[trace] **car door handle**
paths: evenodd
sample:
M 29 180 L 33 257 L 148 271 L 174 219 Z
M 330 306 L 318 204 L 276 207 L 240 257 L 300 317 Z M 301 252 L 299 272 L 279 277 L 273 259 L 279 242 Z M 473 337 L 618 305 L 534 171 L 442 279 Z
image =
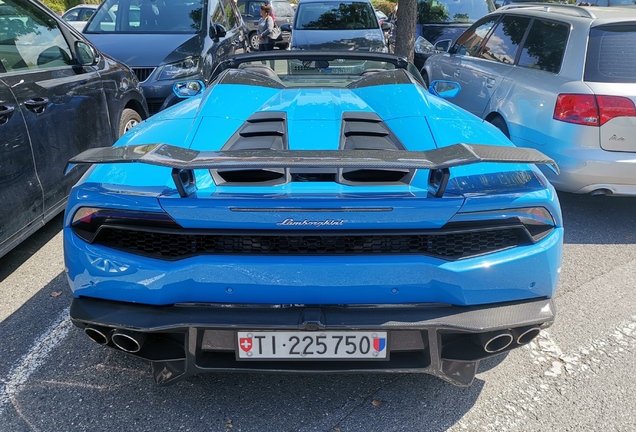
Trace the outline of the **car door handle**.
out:
M 43 113 L 46 107 L 49 102 L 48 98 L 41 97 L 37 97 L 24 102 L 25 107 L 34 113 L 39 114 Z
M 7 123 L 9 119 L 12 115 L 15 110 L 14 106 L 10 106 L 0 105 L 0 125 Z
M 493 88 L 495 84 L 496 80 L 493 78 L 486 77 L 486 87 L 489 88 Z

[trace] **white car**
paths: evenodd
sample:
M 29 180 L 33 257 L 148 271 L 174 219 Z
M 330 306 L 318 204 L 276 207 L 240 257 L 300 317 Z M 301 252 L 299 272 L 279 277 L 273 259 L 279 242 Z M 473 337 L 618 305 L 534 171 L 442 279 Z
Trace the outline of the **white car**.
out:
M 62 19 L 63 19 L 76 29 L 81 32 L 89 19 L 95 11 L 99 5 L 93 4 L 82 4 L 69 9 L 62 15 Z
M 561 171 L 560 175 L 544 170 L 545 175 L 557 189 L 567 192 L 598 195 L 617 195 L 636 196 L 636 60 L 636 50 L 627 47 L 636 47 L 636 8 L 589 8 L 556 4 L 547 6 L 518 4 L 503 7 L 479 20 L 461 35 L 448 53 L 431 56 L 425 63 L 423 74 L 426 81 L 447 80 L 458 82 L 463 89 L 452 102 L 496 126 L 518 146 L 538 149 L 556 161 Z

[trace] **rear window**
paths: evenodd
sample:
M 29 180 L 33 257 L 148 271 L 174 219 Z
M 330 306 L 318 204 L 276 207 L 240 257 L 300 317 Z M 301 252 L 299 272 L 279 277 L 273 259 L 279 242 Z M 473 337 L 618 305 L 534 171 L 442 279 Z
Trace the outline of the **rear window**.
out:
M 326 2 L 311 2 L 297 5 L 295 28 L 309 30 L 334 30 L 357 29 L 379 29 L 379 24 L 373 8 L 370 3 L 366 2 L 341 1 L 337 2 L 331 1 Z
M 588 52 L 585 69 L 584 80 L 592 82 L 636 83 L 636 41 L 636 23 L 627 24 L 595 27 L 590 30 L 590 36 L 588 44 Z

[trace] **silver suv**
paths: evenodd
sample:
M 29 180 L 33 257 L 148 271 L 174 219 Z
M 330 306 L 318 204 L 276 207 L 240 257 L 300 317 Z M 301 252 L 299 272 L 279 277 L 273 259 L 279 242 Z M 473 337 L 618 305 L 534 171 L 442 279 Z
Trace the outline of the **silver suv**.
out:
M 564 5 L 535 5 L 506 6 L 480 19 L 462 35 L 448 53 L 431 56 L 425 64 L 423 74 L 427 82 L 443 79 L 459 82 L 463 90 L 453 102 L 496 126 L 518 146 L 536 148 L 553 158 L 562 170 L 560 176 L 546 169 L 545 174 L 557 189 L 568 192 L 636 196 L 636 10 L 625 8 L 588 8 Z

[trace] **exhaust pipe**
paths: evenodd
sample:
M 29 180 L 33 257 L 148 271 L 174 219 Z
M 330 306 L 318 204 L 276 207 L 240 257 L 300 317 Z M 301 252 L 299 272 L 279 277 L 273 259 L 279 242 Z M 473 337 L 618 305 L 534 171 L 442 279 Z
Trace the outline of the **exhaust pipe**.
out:
M 92 326 L 88 325 L 84 330 L 86 335 L 94 342 L 100 345 L 106 345 L 110 342 L 113 329 L 105 327 L 97 326 Z
M 134 332 L 125 330 L 116 330 L 112 336 L 112 341 L 115 346 L 120 349 L 126 352 L 133 353 L 139 352 L 147 337 L 145 333 Z
M 520 345 L 524 345 L 528 343 L 537 336 L 540 332 L 540 328 L 535 326 L 526 326 L 528 327 L 523 327 L 512 329 L 512 333 L 516 343 Z
M 496 353 L 501 351 L 507 348 L 513 341 L 513 336 L 510 331 L 505 330 L 503 331 L 498 331 L 486 333 L 482 333 L 478 335 L 479 340 L 485 351 L 489 353 Z
M 593 196 L 608 196 L 613 195 L 613 192 L 611 190 L 603 188 L 599 189 L 597 189 L 591 192 L 590 195 Z

